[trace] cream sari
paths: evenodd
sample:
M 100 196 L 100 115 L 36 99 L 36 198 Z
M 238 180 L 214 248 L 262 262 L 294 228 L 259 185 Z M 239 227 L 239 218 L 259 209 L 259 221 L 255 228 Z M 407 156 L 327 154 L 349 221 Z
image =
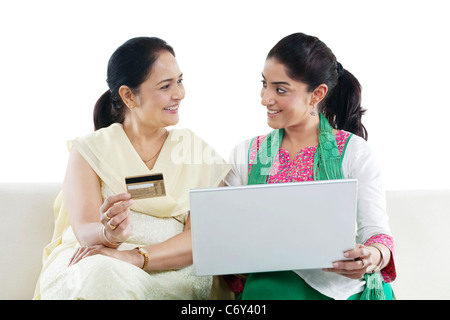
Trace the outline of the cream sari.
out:
M 108 127 L 94 132 L 86 136 L 68 142 L 68 148 L 76 147 L 80 153 L 101 179 L 103 198 L 119 193 L 126 192 L 125 177 L 157 173 L 163 173 L 166 192 L 166 196 L 157 198 L 137 199 L 131 207 L 130 219 L 133 232 L 130 238 L 120 246 L 118 250 L 127 250 L 139 246 L 145 246 L 164 241 L 183 231 L 189 208 L 189 190 L 195 188 L 215 187 L 224 179 L 230 167 L 212 148 L 188 129 L 174 129 L 170 131 L 153 169 L 149 170 L 140 158 L 125 133 L 121 124 L 116 123 Z M 68 268 L 69 261 L 79 244 L 72 230 L 65 207 L 60 193 L 54 204 L 55 228 L 51 243 L 44 250 L 43 267 L 35 292 L 35 299 L 206 299 L 211 296 L 212 277 L 195 277 L 194 266 L 189 266 L 180 270 L 153 272 L 146 272 L 135 266 L 119 260 L 101 255 L 91 256 Z

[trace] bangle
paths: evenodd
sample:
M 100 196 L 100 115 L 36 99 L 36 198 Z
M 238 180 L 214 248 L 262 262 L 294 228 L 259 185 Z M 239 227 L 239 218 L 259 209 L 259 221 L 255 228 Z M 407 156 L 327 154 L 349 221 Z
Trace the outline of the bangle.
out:
M 137 249 L 140 254 L 144 256 L 144 263 L 142 267 L 140 268 L 145 271 L 148 265 L 149 259 L 149 254 L 147 250 L 143 247 L 137 247 L 134 249 Z
M 377 272 L 381 269 L 384 264 L 385 261 L 384 256 L 381 249 L 376 245 L 374 243 L 369 246 L 371 246 L 377 249 L 380 253 L 380 260 L 378 264 L 372 272 L 373 273 Z
M 109 240 L 106 235 L 106 229 L 102 224 L 102 226 L 99 231 L 99 235 L 102 243 L 103 244 L 108 247 L 112 247 L 115 248 L 119 247 L 122 243 L 123 242 L 114 242 Z M 106 245 L 105 243 L 106 241 Z

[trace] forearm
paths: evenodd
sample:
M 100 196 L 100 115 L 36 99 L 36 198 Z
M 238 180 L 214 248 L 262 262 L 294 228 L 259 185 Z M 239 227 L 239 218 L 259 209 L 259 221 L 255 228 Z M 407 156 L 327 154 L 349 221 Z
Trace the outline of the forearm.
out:
M 78 231 L 76 235 L 77 239 L 81 246 L 85 246 L 102 245 L 111 248 L 116 249 L 120 246 L 121 242 L 115 242 L 109 239 L 105 231 L 105 227 L 99 222 L 94 222 L 90 223 L 85 223 Z
M 163 242 L 145 247 L 149 253 L 149 261 L 147 269 L 152 271 L 161 270 L 180 269 L 192 264 L 193 263 L 192 256 L 192 252 L 191 231 L 188 229 L 173 237 Z M 142 258 L 142 266 L 143 264 L 143 256 Z M 136 249 L 137 255 L 138 253 Z
M 74 230 L 75 236 L 76 234 L 77 239 L 81 246 L 90 246 L 100 244 L 104 245 L 104 242 L 100 234 L 103 228 L 102 224 L 99 222 L 89 222 L 91 223 L 86 223 L 78 227 L 76 231 Z

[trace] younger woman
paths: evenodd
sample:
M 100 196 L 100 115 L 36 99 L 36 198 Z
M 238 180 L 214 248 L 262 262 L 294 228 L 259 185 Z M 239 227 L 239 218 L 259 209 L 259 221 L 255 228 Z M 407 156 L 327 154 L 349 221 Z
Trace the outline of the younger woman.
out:
M 333 268 L 322 270 L 300 270 L 281 272 L 270 272 L 250 274 L 246 280 L 242 295 L 242 299 L 355 299 L 392 298 L 392 291 L 388 283 L 396 278 L 393 256 L 394 246 L 385 208 L 385 199 L 379 166 L 367 142 L 367 132 L 360 120 L 364 112 L 361 107 L 361 88 L 357 79 L 339 63 L 330 49 L 318 38 L 297 32 L 282 39 L 268 54 L 262 74 L 261 104 L 267 108 L 268 125 L 275 130 L 270 133 L 247 140 L 235 147 L 231 156 L 232 170 L 226 179 L 226 183 L 233 186 L 252 184 L 277 183 L 335 179 L 358 179 L 357 235 L 355 248 L 343 253 L 343 257 L 353 259 L 333 262 Z M 327 201 L 326 193 L 322 201 Z

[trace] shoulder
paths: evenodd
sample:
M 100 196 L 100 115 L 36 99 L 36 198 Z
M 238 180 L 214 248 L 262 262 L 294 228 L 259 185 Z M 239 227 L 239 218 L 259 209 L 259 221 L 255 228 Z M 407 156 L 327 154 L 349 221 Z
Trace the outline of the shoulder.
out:
M 252 163 L 255 158 L 257 153 L 261 145 L 267 138 L 268 134 L 266 134 L 262 135 L 256 136 L 248 140 L 250 141 L 249 144 L 248 155 Z
M 251 139 L 246 139 L 241 141 L 233 147 L 232 152 L 231 150 L 230 162 L 235 163 L 242 163 L 243 161 L 247 162 L 247 157 L 250 145 L 252 142 L 253 138 L 249 138 Z
M 371 145 L 364 139 L 358 136 L 353 134 L 350 138 L 347 144 L 342 164 L 344 169 L 352 176 L 356 176 L 363 173 L 371 175 L 378 174 L 380 171 L 380 166 L 378 158 Z
M 349 132 L 344 130 L 333 130 L 334 136 L 335 134 L 336 141 L 338 144 L 341 143 L 346 143 L 350 136 L 352 136 L 352 133 Z
M 235 145 L 230 154 L 229 158 L 229 162 L 231 166 L 231 170 L 228 174 L 225 180 L 226 185 L 231 186 L 238 186 L 247 184 L 247 174 L 248 152 L 250 144 L 253 139 L 247 139 L 242 141 Z
M 338 131 L 333 129 L 333 132 L 335 136 L 336 143 L 338 147 L 338 149 L 341 155 L 344 154 L 349 140 L 352 135 L 351 133 L 343 130 Z
M 170 130 L 169 131 L 169 137 L 171 137 L 173 139 L 179 139 L 184 137 L 193 138 L 191 137 L 196 137 L 195 133 L 190 129 L 186 128 L 174 128 Z
M 191 129 L 187 128 L 172 128 L 172 129 L 168 131 L 171 132 L 173 134 L 185 134 L 194 135 L 194 133 Z
M 101 140 L 106 140 L 110 139 L 118 134 L 122 134 L 125 132 L 121 123 L 114 123 L 110 125 L 110 126 L 96 130 L 83 136 L 78 137 L 77 139 L 82 140 L 90 141 Z
M 363 156 L 374 153 L 373 152 L 371 146 L 366 140 L 361 137 L 354 134 L 352 134 L 349 138 L 347 144 L 346 151 L 346 155 L 348 152 L 349 156 Z
M 197 134 L 192 130 L 188 128 L 174 128 L 170 130 L 169 131 L 169 138 L 173 141 L 182 141 L 194 143 L 194 141 L 201 141 L 202 143 L 206 143 L 204 139 Z
M 226 162 L 223 158 L 210 143 L 205 140 L 195 133 L 193 130 L 187 128 L 177 129 L 179 128 L 170 130 L 169 136 L 170 148 L 172 148 L 174 152 L 181 152 L 184 156 L 184 162 L 194 164 L 204 163 L 215 164 L 225 164 Z
M 85 145 L 89 145 L 93 146 L 98 145 L 105 145 L 107 146 L 114 143 L 115 138 L 114 137 L 118 134 L 124 133 L 122 124 L 118 123 L 113 123 L 108 127 L 102 128 L 87 134 L 82 135 L 78 136 L 71 140 L 67 141 L 67 146 L 70 151 L 73 146 Z
M 258 150 L 263 141 L 267 138 L 268 134 L 263 134 L 265 135 L 260 135 L 250 138 L 243 140 L 237 144 L 236 144 L 231 153 L 232 157 L 240 159 L 245 159 L 245 162 L 247 162 L 249 155 L 252 159 L 252 155 L 257 153 Z M 244 161 L 238 161 L 241 163 Z
M 190 129 L 186 128 L 174 128 L 170 130 L 169 131 L 169 135 L 167 139 L 171 144 L 172 147 L 179 146 L 185 148 L 192 148 L 199 145 L 202 146 L 204 143 L 204 141 Z
M 264 135 L 261 135 L 251 138 L 243 140 L 236 144 L 232 150 L 229 159 L 229 163 L 231 164 L 232 168 L 225 181 L 227 185 L 232 186 L 247 185 L 248 175 L 249 163 L 253 163 L 255 157 L 258 149 L 261 144 L 266 138 L 267 134 Z

